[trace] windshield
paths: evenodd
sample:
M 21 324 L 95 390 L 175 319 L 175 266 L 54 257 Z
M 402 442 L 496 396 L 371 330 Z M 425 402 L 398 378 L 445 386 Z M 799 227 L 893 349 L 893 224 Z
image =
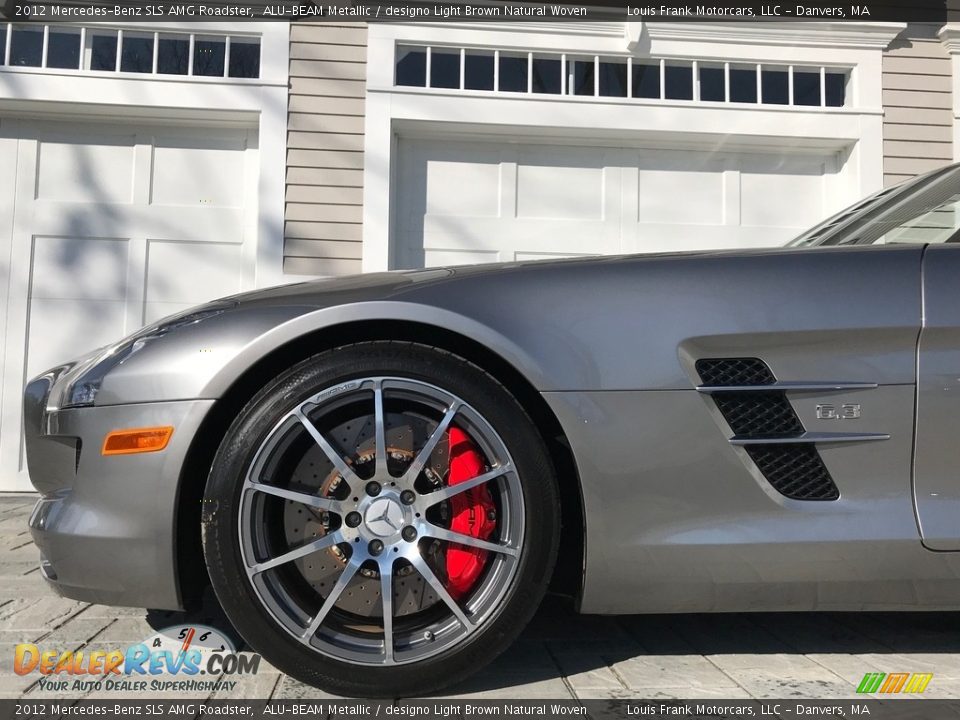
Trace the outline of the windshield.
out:
M 791 242 L 790 246 L 844 245 L 960 242 L 960 166 L 950 166 L 924 175 L 874 194 L 809 230 Z

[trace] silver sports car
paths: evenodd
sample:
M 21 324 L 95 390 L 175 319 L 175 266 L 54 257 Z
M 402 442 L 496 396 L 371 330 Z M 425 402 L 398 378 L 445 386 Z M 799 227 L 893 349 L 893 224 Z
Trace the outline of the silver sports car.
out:
M 249 645 L 286 673 L 330 691 L 359 696 L 414 696 L 463 679 L 503 651 L 528 622 L 551 581 L 585 613 L 959 608 L 960 591 L 960 168 L 955 165 L 877 194 L 818 226 L 784 249 L 617 257 L 385 273 L 328 280 L 248 293 L 192 309 L 36 378 L 25 390 L 26 447 L 31 480 L 42 496 L 29 520 L 44 575 L 59 594 L 91 602 L 161 608 L 182 608 L 210 583 L 228 616 Z

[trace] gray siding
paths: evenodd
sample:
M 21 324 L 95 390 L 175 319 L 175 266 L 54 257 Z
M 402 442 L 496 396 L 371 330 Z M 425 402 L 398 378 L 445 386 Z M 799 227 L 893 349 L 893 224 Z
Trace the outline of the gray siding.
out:
M 291 23 L 290 86 L 288 117 L 288 142 L 284 261 L 284 272 L 314 275 L 336 275 L 361 272 L 362 188 L 367 27 L 363 24 Z
M 932 24 L 910 24 L 886 50 L 883 57 L 884 144 L 884 179 L 887 186 L 951 162 L 953 157 L 952 137 L 953 119 L 951 83 L 951 59 L 936 34 L 941 26 Z

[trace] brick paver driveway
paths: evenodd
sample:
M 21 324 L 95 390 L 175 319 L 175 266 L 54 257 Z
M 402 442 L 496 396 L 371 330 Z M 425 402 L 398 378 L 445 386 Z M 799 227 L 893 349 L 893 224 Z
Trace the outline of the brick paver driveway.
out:
M 953 613 L 868 613 L 692 615 L 609 617 L 574 615 L 567 600 L 549 597 L 532 624 L 500 659 L 464 685 L 452 689 L 444 696 L 476 699 L 545 698 L 816 698 L 851 697 L 865 672 L 934 672 L 925 697 L 960 697 L 960 615 Z M 37 673 L 21 677 L 12 672 L 15 644 L 36 641 L 42 649 L 103 650 L 124 648 L 153 634 L 158 629 L 189 620 L 229 629 L 215 608 L 184 614 L 90 605 L 56 597 L 45 585 L 37 569 L 38 555 L 25 525 L 35 499 L 28 495 L 1 495 L 0 508 L 0 697 L 65 697 L 64 693 L 45 692 L 36 685 Z M 213 693 L 211 697 L 286 698 L 328 697 L 282 674 L 263 662 L 259 674 L 247 677 L 234 688 Z

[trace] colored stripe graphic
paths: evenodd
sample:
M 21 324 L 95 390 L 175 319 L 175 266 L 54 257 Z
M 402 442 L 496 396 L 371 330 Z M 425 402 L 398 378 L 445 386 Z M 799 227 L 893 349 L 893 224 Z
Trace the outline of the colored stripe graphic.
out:
M 900 692 L 906 681 L 909 675 L 908 673 L 892 673 L 887 676 L 885 681 L 878 692 L 886 694 Z
M 875 693 L 887 674 L 880 672 L 875 673 L 866 673 L 856 691 L 858 693 L 866 693 L 868 694 Z
M 863 677 L 856 690 L 857 694 L 867 694 L 880 693 L 885 694 L 908 693 L 918 694 L 923 693 L 933 678 L 933 673 L 894 673 L 888 674 L 880 672 L 866 673 Z
M 908 693 L 923 693 L 933 676 L 933 673 L 914 673 L 904 688 L 903 692 Z

